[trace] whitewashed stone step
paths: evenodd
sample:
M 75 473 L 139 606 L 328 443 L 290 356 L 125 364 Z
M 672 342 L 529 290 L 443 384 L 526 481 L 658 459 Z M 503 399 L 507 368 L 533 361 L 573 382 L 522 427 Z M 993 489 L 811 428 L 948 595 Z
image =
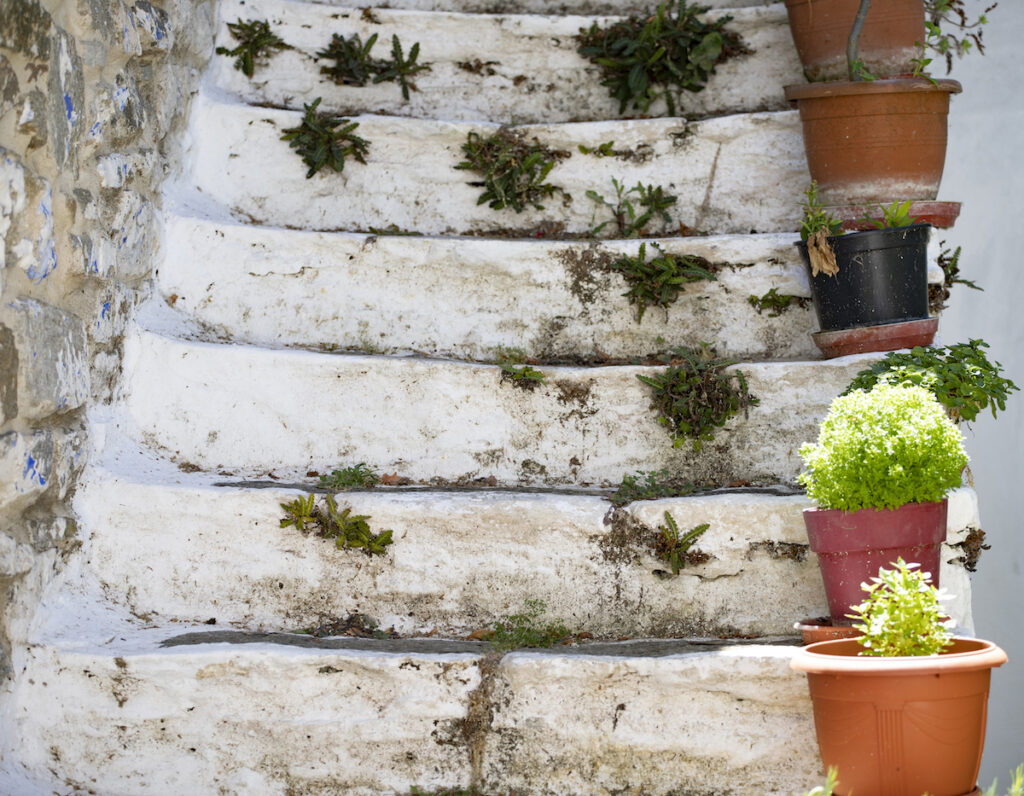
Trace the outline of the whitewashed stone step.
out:
M 646 641 L 486 656 L 483 644 L 421 641 L 395 642 L 236 633 L 186 627 L 139 629 L 82 616 L 70 599 L 54 606 L 78 624 L 64 637 L 41 637 L 18 657 L 19 683 L 7 715 L 7 738 L 16 738 L 28 773 L 110 796 L 243 793 L 252 796 L 291 793 L 397 794 L 474 786 L 484 793 L 560 794 L 677 793 L 681 781 L 691 794 L 719 794 L 739 785 L 747 792 L 780 795 L 801 791 L 820 776 L 805 677 L 788 669 L 794 646 Z
M 495 14 L 528 13 L 551 15 L 582 14 L 586 15 L 648 13 L 658 4 L 639 0 L 389 0 L 386 4 L 389 8 L 472 13 L 491 13 Z M 777 5 L 776 0 L 701 0 L 701 5 L 717 9 L 732 9 L 748 7 Z M 336 7 L 348 7 L 352 4 L 343 0 L 310 0 L 314 2 Z
M 418 237 L 309 232 L 217 222 L 192 215 L 172 215 L 166 220 L 167 242 L 157 276 L 163 299 L 216 335 L 263 345 L 311 346 L 393 354 L 417 351 L 439 356 L 493 361 L 498 347 L 519 347 L 547 362 L 578 357 L 624 359 L 712 339 L 721 355 L 757 359 L 818 358 L 809 334 L 817 329 L 812 306 L 793 304 L 780 316 L 757 312 L 747 299 L 776 290 L 778 294 L 809 297 L 809 286 L 792 234 L 667 239 L 646 242 L 647 258 L 655 256 L 654 243 L 669 253 L 697 256 L 719 265 L 716 282 L 690 284 L 669 309 L 649 306 L 639 324 L 635 307 L 622 295 L 629 286 L 606 265 L 620 255 L 638 256 L 639 241 L 569 242 Z
M 805 497 L 737 492 L 637 502 L 617 510 L 600 496 L 493 491 L 450 492 L 379 489 L 338 494 L 338 502 L 367 517 L 374 531 L 393 529 L 394 541 L 384 556 L 371 557 L 279 525 L 283 504 L 304 494 L 288 487 L 256 488 L 211 475 L 187 474 L 124 447 L 108 450 L 106 464 L 89 468 L 74 498 L 83 553 L 68 577 L 95 576 L 107 596 L 127 606 L 134 615 L 203 621 L 261 630 L 293 630 L 360 613 L 405 635 L 435 632 L 443 636 L 464 636 L 524 608 L 526 599 L 544 601 L 547 620 L 599 637 L 759 636 L 791 633 L 794 620 L 828 613 L 815 556 L 808 553 L 801 510 L 810 504 Z M 706 521 L 710 526 L 696 546 L 712 558 L 671 578 L 653 553 L 651 536 L 668 511 L 684 531 Z M 979 527 L 975 493 L 964 488 L 953 493 L 949 515 L 949 544 L 961 542 L 968 527 Z M 957 623 L 969 627 L 969 583 L 961 566 L 944 564 L 941 583 L 958 598 Z M 958 555 L 948 548 L 943 562 Z
M 575 36 L 594 22 L 611 24 L 608 18 L 529 16 L 488 16 L 374 9 L 371 22 L 363 16 L 361 8 L 350 9 L 286 0 L 226 0 L 220 3 L 219 47 L 237 46 L 225 23 L 251 19 L 267 20 L 275 33 L 296 49 L 280 52 L 258 65 L 252 79 L 233 67 L 233 57 L 217 56 L 212 60 L 213 78 L 217 85 L 251 102 L 299 109 L 319 96 L 324 99 L 321 108 L 350 113 L 371 112 L 428 118 L 482 120 L 509 124 L 546 123 L 619 118 L 619 103 L 601 83 L 601 70 L 577 53 Z M 781 86 L 804 81 L 782 3 L 767 7 L 734 10 L 728 28 L 741 35 L 752 53 L 723 62 L 702 92 L 684 92 L 675 113 L 692 118 L 756 110 L 788 109 Z M 418 63 L 432 66 L 410 79 L 417 89 L 405 100 L 397 84 L 389 82 L 364 86 L 339 86 L 319 70 L 334 62 L 316 58 L 336 34 L 347 38 L 357 33 L 364 44 L 375 32 L 379 38 L 371 54 L 378 58 L 390 57 L 392 35 L 398 36 L 406 55 L 415 42 L 420 44 Z M 644 115 L 663 116 L 669 111 L 661 99 Z M 478 73 L 458 65 L 483 63 Z M 625 116 L 640 115 L 636 109 L 626 108 Z
M 802 441 L 812 440 L 831 400 L 878 355 L 859 355 L 820 362 L 744 363 L 741 367 L 761 405 L 729 421 L 699 453 L 687 445 L 673 450 L 670 436 L 650 408 L 652 393 L 636 376 L 662 372 L 660 367 L 622 366 L 596 368 L 542 367 L 547 382 L 530 391 L 502 381 L 499 367 L 437 360 L 339 355 L 195 342 L 141 330 L 127 335 L 124 350 L 126 423 L 133 437 L 168 452 L 177 462 L 208 470 L 296 477 L 312 469 L 327 472 L 340 461 L 365 461 L 384 473 L 393 471 L 417 481 L 463 482 L 492 477 L 501 485 L 617 484 L 625 471 L 665 468 L 690 480 L 775 482 L 793 480 L 800 469 L 797 450 Z
M 465 158 L 461 148 L 471 130 L 487 135 L 498 126 L 359 115 L 356 133 L 370 142 L 366 165 L 350 161 L 341 174 L 322 170 L 308 180 L 302 159 L 280 138 L 283 130 L 300 124 L 299 112 L 247 106 L 203 94 L 192 103 L 187 182 L 240 218 L 252 222 L 307 229 L 364 231 L 391 226 L 429 234 L 489 234 L 507 230 L 523 237 L 542 225 L 560 227 L 564 233 L 583 234 L 612 216 L 585 195 L 588 189 L 614 199 L 613 178 L 630 188 L 639 183 L 662 186 L 679 200 L 669 209 L 674 234 L 677 222 L 708 233 L 790 232 L 797 229 L 803 192 L 810 181 L 796 111 L 742 114 L 689 123 L 673 118 L 519 127 L 526 136 L 572 154 L 553 167 L 546 181 L 561 187 L 572 200 L 556 195 L 547 201 L 545 210 L 494 210 L 476 203 L 483 189 L 467 184 L 480 178 L 473 172 L 453 168 Z M 597 147 L 612 139 L 616 147 L 641 154 L 638 159 L 582 155 L 577 146 Z

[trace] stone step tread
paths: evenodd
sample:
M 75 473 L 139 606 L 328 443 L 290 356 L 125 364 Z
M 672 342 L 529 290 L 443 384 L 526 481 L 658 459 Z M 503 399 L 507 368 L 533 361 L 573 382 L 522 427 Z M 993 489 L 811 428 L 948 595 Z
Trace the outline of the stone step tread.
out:
M 819 775 L 805 678 L 787 667 L 794 647 L 777 643 L 697 644 L 682 642 L 602 644 L 595 655 L 587 647 L 513 652 L 501 657 L 486 655 L 484 645 L 345 641 L 230 633 L 184 626 L 141 629 L 83 613 L 77 594 L 66 594 L 50 608 L 65 608 L 65 634 L 40 635 L 23 653 L 11 714 L 30 774 L 50 774 L 110 796 L 180 792 L 407 794 L 414 786 L 426 790 L 475 786 L 483 792 L 550 794 L 637 792 L 666 795 L 686 780 L 691 792 L 712 794 L 741 783 L 750 793 L 785 794 L 797 791 Z
M 647 14 L 656 6 L 647 0 L 388 0 L 387 8 L 414 10 L 488 14 L 501 14 L 524 13 L 556 16 L 569 15 L 589 15 L 608 14 L 612 15 Z M 779 5 L 778 0 L 701 0 L 701 5 L 716 9 L 730 10 L 741 8 Z M 351 0 L 310 0 L 317 3 L 338 8 L 352 8 Z
M 162 300 L 199 325 L 196 334 L 265 346 L 290 346 L 493 361 L 500 346 L 520 348 L 540 361 L 628 360 L 712 340 L 721 356 L 748 359 L 819 358 L 810 336 L 817 328 L 805 269 L 790 233 L 601 242 L 449 238 L 298 231 L 221 221 L 184 209 L 165 218 L 166 243 L 156 275 Z M 647 307 L 639 323 L 636 308 L 624 295 L 628 283 L 608 265 L 621 256 L 637 257 L 643 243 L 648 260 L 658 255 L 655 246 L 672 255 L 700 257 L 713 265 L 718 280 L 689 284 L 669 308 Z M 784 312 L 758 311 L 749 300 L 772 292 L 797 297 Z M 941 283 L 943 271 L 932 261 L 929 277 Z
M 455 168 L 464 158 L 462 147 L 471 131 L 489 136 L 498 125 L 363 115 L 352 119 L 360 124 L 355 133 L 370 142 L 365 166 L 351 159 L 340 174 L 323 169 L 308 180 L 302 159 L 281 139 L 282 131 L 300 124 L 299 112 L 247 106 L 207 91 L 193 100 L 187 174 L 175 192 L 197 190 L 245 221 L 305 229 L 363 231 L 388 228 L 432 234 L 499 234 L 522 237 L 586 234 L 613 215 L 585 195 L 589 189 L 614 202 L 613 178 L 629 189 L 638 184 L 661 186 L 678 200 L 669 209 L 670 223 L 662 227 L 651 223 L 650 234 L 677 234 L 680 224 L 707 233 L 779 232 L 798 229 L 802 193 L 810 183 L 796 111 L 747 113 L 688 123 L 678 118 L 514 127 L 526 136 L 570 155 L 556 164 L 546 180 L 564 191 L 545 200 L 545 210 L 495 210 L 477 203 L 483 189 L 468 184 L 480 178 L 475 172 Z M 610 140 L 631 157 L 598 157 L 579 153 L 578 146 L 596 147 Z
M 284 486 L 257 488 L 212 474 L 186 474 L 129 446 L 110 445 L 105 465 L 89 468 L 74 499 L 82 549 L 80 577 L 96 577 L 107 595 L 127 605 L 134 614 L 199 622 L 214 617 L 219 624 L 264 630 L 298 629 L 360 613 L 404 635 L 430 632 L 462 637 L 522 610 L 531 598 L 546 603 L 545 620 L 600 637 L 643 636 L 747 636 L 791 633 L 794 620 L 828 613 L 815 556 L 809 553 L 801 511 L 810 504 L 804 496 L 735 491 L 635 502 L 617 509 L 602 496 L 488 490 L 452 491 L 378 489 L 337 494 L 338 503 L 366 517 L 375 532 L 392 529 L 394 541 L 385 555 L 371 558 L 356 550 L 338 550 L 332 542 L 280 527 L 281 505 L 315 489 L 316 478 L 301 490 Z M 682 531 L 708 522 L 710 526 L 694 547 L 711 557 L 706 563 L 689 565 L 675 578 L 654 554 L 653 537 L 669 511 Z M 976 495 L 965 488 L 951 494 L 948 544 L 961 542 L 968 527 L 978 527 Z M 958 622 L 969 626 L 969 585 L 962 566 L 943 564 L 942 582 L 957 599 Z
M 752 362 L 738 365 L 761 404 L 729 420 L 698 453 L 689 443 L 673 449 L 670 434 L 650 408 L 653 390 L 636 377 L 659 375 L 665 368 L 648 366 L 569 367 L 541 366 L 546 380 L 530 391 L 503 379 L 500 367 L 444 360 L 317 353 L 183 340 L 162 331 L 135 329 L 125 339 L 124 427 L 133 438 L 169 453 L 182 466 L 254 476 L 300 477 L 312 468 L 323 472 L 340 461 L 367 461 L 382 471 L 440 485 L 466 483 L 492 476 L 496 485 L 528 486 L 617 484 L 624 472 L 664 468 L 691 481 L 727 483 L 740 479 L 761 483 L 792 482 L 800 468 L 797 453 L 800 442 L 816 438 L 818 424 L 834 397 L 879 355 L 866 354 L 818 362 Z
M 238 20 L 268 20 L 274 32 L 295 49 L 280 52 L 258 65 L 251 79 L 233 67 L 234 57 L 220 55 L 213 59 L 213 80 L 221 88 L 254 103 L 296 109 L 322 96 L 321 109 L 349 113 L 372 112 L 424 118 L 484 120 L 502 123 L 560 122 L 619 118 L 619 103 L 601 83 L 601 70 L 577 52 L 576 34 L 593 23 L 611 23 L 609 18 L 514 15 L 486 16 L 428 11 L 373 9 L 371 22 L 361 10 L 287 0 L 227 0 L 221 3 L 217 45 L 230 49 L 238 44 L 226 26 Z M 742 36 L 751 53 L 720 64 L 702 92 L 682 92 L 675 113 L 692 118 L 756 110 L 788 109 L 781 86 L 804 81 L 782 4 L 733 10 L 728 28 Z M 340 86 L 319 71 L 334 62 L 316 58 L 336 34 L 347 38 L 357 33 L 364 44 L 375 33 L 379 36 L 371 55 L 378 58 L 390 57 L 392 35 L 398 36 L 406 55 L 415 43 L 420 43 L 418 63 L 431 66 L 410 79 L 415 88 L 405 100 L 398 85 L 390 82 L 360 86 Z M 664 116 L 669 110 L 661 99 L 642 115 Z M 638 108 L 626 108 L 624 115 L 641 115 Z M 477 71 L 459 65 L 482 63 Z M 715 20 L 724 13 L 715 10 L 707 15 Z

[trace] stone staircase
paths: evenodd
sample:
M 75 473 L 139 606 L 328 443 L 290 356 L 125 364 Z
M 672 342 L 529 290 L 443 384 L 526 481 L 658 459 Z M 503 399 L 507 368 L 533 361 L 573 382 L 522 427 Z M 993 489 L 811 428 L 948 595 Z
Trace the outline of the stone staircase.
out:
M 806 171 L 797 118 L 782 102 L 781 85 L 801 80 L 782 5 L 722 0 L 754 54 L 727 63 L 679 117 L 624 120 L 571 39 L 594 15 L 633 9 L 597 3 L 498 3 L 418 3 L 369 11 L 326 2 L 221 0 L 219 44 L 231 45 L 226 22 L 265 18 L 291 46 L 246 78 L 217 56 L 193 105 L 186 163 L 165 194 L 163 259 L 126 342 L 117 401 L 90 416 L 95 451 L 75 497 L 81 546 L 43 602 L 8 715 L 27 778 L 13 792 L 128 794 L 434 794 L 753 794 L 801 794 L 821 778 L 805 679 L 788 669 L 794 619 L 827 613 L 816 562 L 808 550 L 800 510 L 810 503 L 794 488 L 800 443 L 812 438 L 829 402 L 874 355 L 821 361 L 810 342 L 814 311 L 798 305 L 773 318 L 747 301 L 770 291 L 807 298 L 809 289 L 793 243 Z M 609 261 L 638 251 L 639 241 L 586 238 L 602 217 L 585 192 L 609 193 L 613 181 L 660 184 L 678 198 L 659 246 L 713 263 L 718 281 L 691 284 L 670 309 L 649 308 L 640 324 Z M 739 364 L 760 404 L 728 422 L 701 451 L 673 447 L 638 376 L 659 373 L 654 354 L 707 341 Z M 567 197 L 519 214 L 479 206 L 469 172 L 456 170 L 467 135 L 508 124 L 570 155 L 550 173 Z M 360 461 L 408 483 L 340 494 L 338 500 L 394 536 L 385 556 L 371 557 L 280 525 L 283 504 L 316 489 L 315 474 Z M 395 86 L 339 87 L 321 78 L 312 56 L 333 33 L 369 35 L 419 43 L 431 65 L 406 103 Z M 371 146 L 366 162 L 311 178 L 280 136 L 318 95 L 327 109 L 351 114 Z M 474 637 L 531 601 L 580 637 L 576 644 L 501 653 Z M 625 473 L 660 469 L 712 488 L 692 495 L 613 506 L 607 498 Z M 647 542 L 668 511 L 683 529 L 709 523 L 698 545 L 709 559 L 672 577 Z M 547 378 L 534 390 L 516 389 L 493 362 L 500 347 L 523 348 Z M 390 631 L 375 638 L 318 637 L 294 631 L 359 615 Z M 962 488 L 950 500 L 949 545 L 978 523 L 975 494 Z M 959 595 L 955 618 L 970 626 L 970 584 L 961 565 L 943 564 L 943 584 Z M 608 141 L 623 155 L 600 158 L 580 153 Z

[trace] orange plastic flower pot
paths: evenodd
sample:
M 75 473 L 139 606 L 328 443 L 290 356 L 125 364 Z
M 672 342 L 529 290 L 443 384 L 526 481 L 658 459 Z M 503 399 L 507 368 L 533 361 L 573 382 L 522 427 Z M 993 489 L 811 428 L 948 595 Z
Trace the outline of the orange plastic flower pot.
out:
M 807 78 L 812 81 L 844 79 L 847 75 L 846 48 L 850 31 L 859 6 L 859 0 L 785 0 L 793 39 Z M 916 42 L 925 41 L 924 4 L 919 0 L 873 0 L 859 41 L 859 57 L 870 73 L 878 77 L 884 77 L 912 73 L 912 61 L 917 55 Z
M 806 155 L 811 178 L 818 183 L 819 195 L 828 204 L 888 203 L 897 200 L 934 200 L 938 192 L 944 166 L 947 141 L 947 122 L 950 95 L 961 91 L 960 83 L 952 80 L 929 81 L 923 77 L 854 82 L 815 83 L 785 87 L 786 98 L 797 105 L 801 119 Z
M 962 796 L 974 790 L 983 750 L 991 669 L 1006 663 L 1007 655 L 992 642 L 974 639 L 955 639 L 951 650 L 936 656 L 908 657 L 859 657 L 860 643 L 850 639 L 812 644 L 796 652 L 790 666 L 807 674 L 820 753 L 825 767 L 837 767 L 840 784 L 835 793 L 839 796 L 922 796 Z

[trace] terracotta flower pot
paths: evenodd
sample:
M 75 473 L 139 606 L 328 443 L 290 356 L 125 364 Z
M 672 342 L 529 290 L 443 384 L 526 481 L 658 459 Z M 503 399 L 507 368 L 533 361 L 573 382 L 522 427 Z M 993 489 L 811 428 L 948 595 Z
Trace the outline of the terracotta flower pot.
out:
M 846 48 L 850 31 L 859 6 L 859 0 L 786 0 L 790 28 L 806 77 L 812 81 L 845 79 L 847 75 Z M 925 41 L 924 4 L 919 0 L 873 0 L 859 41 L 859 55 L 869 72 L 877 77 L 911 74 L 917 51 L 914 43 Z
M 840 784 L 834 793 L 879 796 L 962 796 L 974 791 L 983 749 L 991 669 L 1007 661 L 1006 653 L 990 642 L 973 639 L 955 639 L 951 651 L 935 656 L 883 658 L 857 656 L 860 646 L 856 639 L 821 642 L 796 651 L 790 666 L 807 674 L 820 753 L 825 767 L 838 767 Z
M 847 617 L 851 607 L 863 601 L 862 583 L 877 575 L 880 568 L 890 566 L 901 556 L 905 562 L 918 562 L 921 570 L 931 574 L 931 582 L 938 588 L 941 543 L 946 539 L 947 501 L 928 503 L 909 503 L 894 509 L 863 509 L 851 512 L 831 509 L 805 508 L 803 515 L 811 550 L 817 554 L 831 617 L 834 624 L 850 624 L 852 620 Z
M 818 184 L 819 196 L 828 204 L 888 203 L 897 199 L 934 200 L 937 194 L 944 166 L 947 138 L 947 120 L 950 95 L 961 91 L 960 83 L 951 80 L 928 81 L 925 77 L 854 82 L 816 83 L 785 87 L 786 98 L 797 105 L 802 123 L 806 155 L 811 176 Z

